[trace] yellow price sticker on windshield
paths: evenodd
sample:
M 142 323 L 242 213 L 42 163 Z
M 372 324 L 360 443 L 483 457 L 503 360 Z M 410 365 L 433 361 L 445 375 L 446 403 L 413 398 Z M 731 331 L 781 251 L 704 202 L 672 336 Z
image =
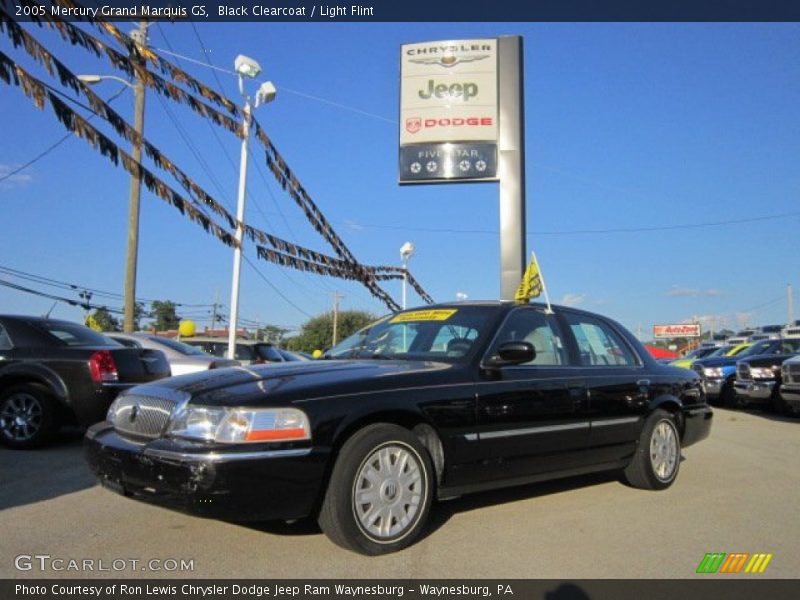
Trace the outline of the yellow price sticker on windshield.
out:
M 445 321 L 459 311 L 456 309 L 434 309 L 432 310 L 422 310 L 403 313 L 396 316 L 389 321 L 391 323 L 398 323 L 424 321 Z

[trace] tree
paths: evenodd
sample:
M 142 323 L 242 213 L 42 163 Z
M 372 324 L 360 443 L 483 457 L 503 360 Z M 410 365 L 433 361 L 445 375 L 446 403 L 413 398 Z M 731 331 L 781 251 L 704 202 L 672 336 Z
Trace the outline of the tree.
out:
M 108 332 L 120 331 L 120 324 L 118 320 L 112 316 L 110 312 L 104 307 L 100 307 L 91 314 L 86 317 L 86 325 L 95 331 Z
M 322 350 L 330 347 L 332 343 L 333 331 L 333 313 L 327 313 L 315 317 L 303 324 L 299 335 L 286 340 L 286 347 L 291 350 L 303 351 L 310 353 L 317 349 Z M 341 341 L 378 318 L 366 311 L 340 311 L 337 318 L 337 341 Z
M 141 328 L 141 319 L 146 318 L 150 316 L 145 309 L 144 304 L 140 302 L 136 302 L 134 306 L 134 331 L 139 331 Z
M 151 325 L 158 331 L 164 331 L 178 328 L 180 319 L 176 312 L 176 304 L 171 301 L 153 301 L 151 305 L 151 311 L 150 316 L 156 320 Z
M 256 331 L 256 338 L 279 346 L 283 344 L 285 336 L 290 330 L 286 328 L 282 328 L 274 325 L 267 325 Z

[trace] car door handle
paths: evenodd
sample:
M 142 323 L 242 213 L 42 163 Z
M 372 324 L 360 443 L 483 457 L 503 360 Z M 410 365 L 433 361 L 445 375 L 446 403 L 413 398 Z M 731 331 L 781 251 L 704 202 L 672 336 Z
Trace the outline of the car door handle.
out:
M 651 383 L 652 382 L 648 379 L 641 379 L 636 382 L 636 386 L 643 387 L 649 387 Z

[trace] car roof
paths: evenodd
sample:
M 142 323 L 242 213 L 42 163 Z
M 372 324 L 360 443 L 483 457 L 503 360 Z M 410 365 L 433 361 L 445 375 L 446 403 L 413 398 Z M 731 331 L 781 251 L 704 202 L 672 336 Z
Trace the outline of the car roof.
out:
M 228 337 L 198 336 L 192 336 L 190 337 L 181 337 L 180 341 L 186 343 L 191 343 L 192 341 L 203 342 L 211 342 L 228 343 Z M 268 345 L 273 345 L 268 342 L 262 342 L 264 341 L 236 338 L 236 345 L 242 344 L 251 345 L 259 344 Z

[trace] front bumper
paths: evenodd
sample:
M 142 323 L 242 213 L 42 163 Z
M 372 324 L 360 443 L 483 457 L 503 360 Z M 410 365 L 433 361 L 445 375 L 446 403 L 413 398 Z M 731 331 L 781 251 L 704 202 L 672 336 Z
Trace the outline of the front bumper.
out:
M 269 449 L 265 447 L 212 449 L 201 444 L 169 439 L 161 439 L 139 442 L 119 435 L 108 422 L 101 422 L 88 429 L 85 439 L 86 459 L 102 485 L 124 495 L 188 511 L 203 516 L 235 521 L 294 519 L 309 516 L 314 510 L 324 481 L 328 452 L 314 448 Z
M 781 397 L 790 409 L 796 412 L 800 410 L 800 385 L 796 384 L 784 384 L 780 388 Z
M 721 393 L 721 390 L 725 382 L 725 378 L 704 378 L 703 383 L 707 398 L 711 398 L 715 399 L 719 397 Z
M 740 396 L 745 402 L 755 404 L 761 404 L 770 400 L 776 383 L 774 380 L 735 380 L 734 386 L 737 396 Z
M 711 426 L 713 418 L 713 410 L 707 406 L 685 410 L 683 414 L 684 418 L 683 435 L 681 445 L 686 447 L 701 441 L 710 435 Z

